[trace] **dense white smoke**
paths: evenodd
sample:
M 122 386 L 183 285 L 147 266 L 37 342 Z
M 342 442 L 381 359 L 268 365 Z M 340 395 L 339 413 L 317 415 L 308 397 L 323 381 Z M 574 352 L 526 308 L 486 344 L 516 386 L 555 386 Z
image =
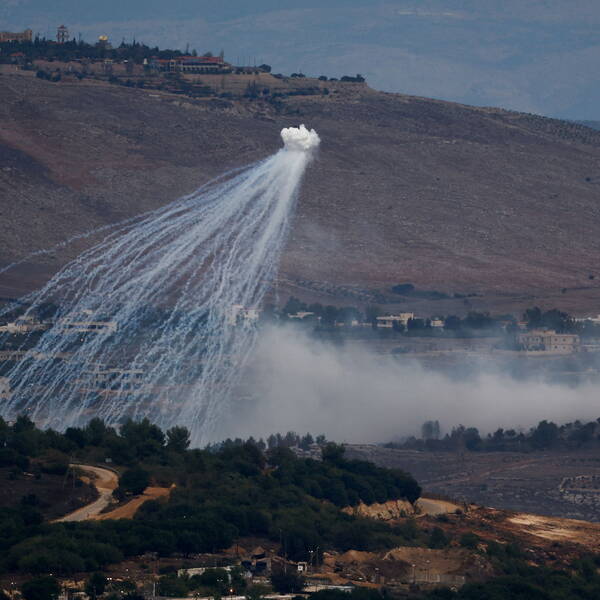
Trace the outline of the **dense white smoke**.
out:
M 148 418 L 164 429 L 181 423 L 191 430 L 193 443 L 200 444 L 212 439 L 230 405 L 231 394 L 257 335 L 251 321 L 275 275 L 303 174 L 320 137 L 303 126 L 281 131 L 285 147 L 270 158 L 226 176 L 161 209 L 120 224 L 105 239 L 62 269 L 42 290 L 22 300 L 30 306 L 26 316 L 39 314 L 44 306 L 55 301 L 60 306 L 53 323 L 33 348 L 23 347 L 27 354 L 9 373 L 13 397 L 0 406 L 2 416 L 12 418 L 23 411 L 39 423 L 60 429 L 84 423 L 96 415 L 115 425 L 127 418 Z
M 284 142 L 285 148 L 291 151 L 302 152 L 307 152 L 316 149 L 320 142 L 320 138 L 314 129 L 308 130 L 305 125 L 301 125 L 297 128 L 292 127 L 288 128 L 284 128 L 281 132 L 281 136 Z
M 562 423 L 577 419 L 592 420 L 600 417 L 598 400 L 599 385 L 588 384 L 572 387 L 536 380 L 517 380 L 504 373 L 481 371 L 472 377 L 465 374 L 463 379 L 452 378 L 421 366 L 416 360 L 377 355 L 363 347 L 340 347 L 316 341 L 293 327 L 273 327 L 261 337 L 253 363 L 255 370 L 253 388 L 257 403 L 243 405 L 230 427 L 234 435 L 244 436 L 253 435 L 258 436 L 291 430 L 299 432 L 325 433 L 330 439 L 359 443 L 388 441 L 399 436 L 419 434 L 421 425 L 428 420 L 438 420 L 447 431 L 460 424 L 477 427 L 483 432 L 493 431 L 499 427 L 526 429 L 544 419 Z

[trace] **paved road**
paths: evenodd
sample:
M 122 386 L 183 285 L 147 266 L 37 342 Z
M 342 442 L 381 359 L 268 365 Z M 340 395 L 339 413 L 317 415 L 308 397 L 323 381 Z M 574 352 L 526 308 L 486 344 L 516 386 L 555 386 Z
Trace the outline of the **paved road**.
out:
M 91 475 L 91 481 L 99 493 L 99 498 L 93 502 L 63 517 L 56 520 L 56 522 L 64 522 L 81 521 L 96 517 L 111 502 L 112 492 L 118 485 L 118 475 L 109 469 L 87 465 L 72 464 L 71 466 Z

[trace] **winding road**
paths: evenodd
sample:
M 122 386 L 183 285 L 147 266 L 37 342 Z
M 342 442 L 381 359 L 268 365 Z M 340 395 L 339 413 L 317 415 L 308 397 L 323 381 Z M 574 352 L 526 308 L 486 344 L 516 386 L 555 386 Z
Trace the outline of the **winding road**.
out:
M 118 477 L 117 473 L 109 469 L 90 465 L 71 464 L 71 468 L 76 468 L 87 474 L 91 474 L 90 481 L 96 488 L 100 497 L 93 502 L 80 508 L 75 511 L 55 520 L 55 522 L 74 522 L 97 518 L 100 514 L 111 502 L 113 490 L 118 486 Z

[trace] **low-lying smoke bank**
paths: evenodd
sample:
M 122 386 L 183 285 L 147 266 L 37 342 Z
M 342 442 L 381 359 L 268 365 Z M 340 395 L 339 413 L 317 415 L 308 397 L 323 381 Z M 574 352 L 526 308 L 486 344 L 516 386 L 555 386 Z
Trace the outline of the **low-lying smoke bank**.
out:
M 356 443 L 383 442 L 404 435 L 418 435 L 422 424 L 428 420 L 438 420 L 446 431 L 459 424 L 478 427 L 483 433 L 493 431 L 500 427 L 526 429 L 544 419 L 553 420 L 560 423 L 577 419 L 590 420 L 599 417 L 598 386 L 587 384 L 574 388 L 542 381 L 521 381 L 500 373 L 484 373 L 459 381 L 423 367 L 415 360 L 376 355 L 363 348 L 339 347 L 316 341 L 292 327 L 273 327 L 262 335 L 257 347 L 253 363 L 252 391 L 257 401 L 243 404 L 226 434 L 240 436 L 264 436 L 277 431 L 324 433 L 331 439 Z

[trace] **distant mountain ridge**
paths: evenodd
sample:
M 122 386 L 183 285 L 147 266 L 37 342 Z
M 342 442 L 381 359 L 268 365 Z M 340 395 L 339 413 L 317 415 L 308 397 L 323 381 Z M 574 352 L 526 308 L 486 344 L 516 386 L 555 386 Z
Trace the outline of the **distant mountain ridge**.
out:
M 583 120 L 581 121 L 576 121 L 576 123 L 595 129 L 600 130 L 600 121 L 587 120 Z

